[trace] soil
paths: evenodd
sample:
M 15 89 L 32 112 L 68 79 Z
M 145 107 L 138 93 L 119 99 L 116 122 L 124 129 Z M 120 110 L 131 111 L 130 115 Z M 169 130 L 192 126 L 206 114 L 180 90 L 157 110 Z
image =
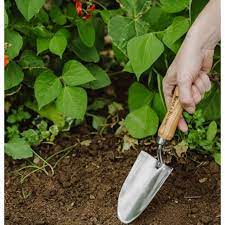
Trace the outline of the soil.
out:
M 18 174 L 17 170 L 27 165 L 31 165 L 30 161 L 16 161 L 6 158 L 5 163 L 5 225 L 118 225 L 122 224 L 117 217 L 117 200 L 122 185 L 140 151 L 143 150 L 153 155 L 157 152 L 154 140 L 141 140 L 136 148 L 122 153 L 119 149 L 124 139 L 114 136 L 115 130 L 109 130 L 107 134 L 101 136 L 95 133 L 88 124 L 84 124 L 79 127 L 73 128 L 70 133 L 65 133 L 58 137 L 54 145 L 44 144 L 38 147 L 37 152 L 45 159 L 49 156 L 71 146 L 70 150 L 57 155 L 48 162 L 53 166 L 60 158 L 52 176 L 48 167 L 49 176 L 42 172 L 35 172 L 21 183 L 21 174 L 24 175 L 32 171 L 32 169 L 25 169 Z M 166 161 L 174 170 L 148 207 L 131 225 L 220 225 L 220 168 L 211 158 L 192 152 L 181 158 L 176 157 L 172 150 L 165 155 Z M 93 98 L 101 96 L 112 97 L 115 101 L 123 103 L 127 101 L 127 90 L 133 79 L 123 76 L 123 83 L 118 75 L 114 77 L 115 91 L 112 85 L 101 93 L 89 93 Z M 125 117 L 126 107 L 119 117 Z M 41 160 L 34 159 L 35 164 L 41 164 Z
M 148 146 L 145 141 L 141 141 L 137 149 L 133 149 L 123 153 L 119 152 L 117 147 L 121 145 L 121 139 L 116 137 L 112 134 L 101 136 L 88 132 L 86 127 L 82 126 L 69 136 L 60 137 L 57 141 L 55 146 L 50 147 L 43 144 L 40 148 L 41 155 L 47 156 L 67 147 L 81 142 L 85 140 L 92 140 L 89 146 L 77 144 L 68 155 L 62 159 L 54 170 L 54 176 L 48 176 L 43 172 L 37 172 L 28 177 L 22 185 L 19 174 L 12 172 L 27 164 L 27 163 L 6 159 L 5 164 L 5 225 L 12 225 L 118 225 L 122 224 L 117 217 L 117 200 L 120 189 L 140 150 L 144 150 L 155 155 L 155 145 L 153 141 Z M 140 217 L 130 224 L 134 225 L 203 225 L 205 224 L 220 225 L 220 167 L 207 157 L 192 153 L 189 153 L 187 157 L 181 160 L 177 160 L 174 156 L 169 164 L 174 170 L 161 189 L 148 207 Z M 58 155 L 54 159 L 55 161 L 63 155 Z

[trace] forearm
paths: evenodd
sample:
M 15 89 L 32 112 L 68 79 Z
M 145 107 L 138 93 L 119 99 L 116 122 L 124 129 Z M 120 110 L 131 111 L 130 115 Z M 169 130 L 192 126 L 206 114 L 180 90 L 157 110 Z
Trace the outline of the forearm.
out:
M 221 37 L 220 31 L 220 24 L 221 20 L 220 11 L 220 0 L 210 0 L 209 2 L 196 19 L 195 21 L 188 32 L 187 36 L 186 37 L 187 40 L 190 39 L 195 42 L 197 46 L 203 48 L 208 49 L 214 49 L 216 45 L 220 40 L 220 35 Z

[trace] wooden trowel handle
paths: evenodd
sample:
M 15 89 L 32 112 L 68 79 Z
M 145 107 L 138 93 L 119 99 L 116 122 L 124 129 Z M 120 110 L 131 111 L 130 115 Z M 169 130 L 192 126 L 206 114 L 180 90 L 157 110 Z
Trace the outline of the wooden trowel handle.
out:
M 178 123 L 181 117 L 183 110 L 183 109 L 180 103 L 179 98 L 178 87 L 176 87 L 174 92 L 171 104 L 169 108 L 158 131 L 158 136 L 163 139 L 168 141 L 172 139 L 174 135 L 177 128 Z

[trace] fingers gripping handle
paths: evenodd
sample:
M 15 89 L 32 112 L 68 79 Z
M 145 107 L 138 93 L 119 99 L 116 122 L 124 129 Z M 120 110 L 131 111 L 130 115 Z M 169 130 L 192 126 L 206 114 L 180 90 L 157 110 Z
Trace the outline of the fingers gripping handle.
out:
M 168 110 L 158 131 L 158 136 L 163 139 L 168 141 L 172 139 L 174 135 L 177 128 L 178 123 L 182 115 L 183 109 L 180 103 L 178 90 L 177 86 L 174 92 L 171 104 Z

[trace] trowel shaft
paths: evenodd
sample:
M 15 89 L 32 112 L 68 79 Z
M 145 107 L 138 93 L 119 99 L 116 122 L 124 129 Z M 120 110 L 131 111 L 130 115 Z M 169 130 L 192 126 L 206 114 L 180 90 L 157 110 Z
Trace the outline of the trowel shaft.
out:
M 157 167 L 159 168 L 163 163 L 162 156 L 162 150 L 167 141 L 171 140 L 172 139 L 174 135 L 179 121 L 182 115 L 183 110 L 179 100 L 179 97 L 178 88 L 176 87 L 169 110 L 168 111 L 165 116 L 163 121 L 158 131 L 158 136 L 157 140 L 158 146 L 157 153 L 158 163 Z

